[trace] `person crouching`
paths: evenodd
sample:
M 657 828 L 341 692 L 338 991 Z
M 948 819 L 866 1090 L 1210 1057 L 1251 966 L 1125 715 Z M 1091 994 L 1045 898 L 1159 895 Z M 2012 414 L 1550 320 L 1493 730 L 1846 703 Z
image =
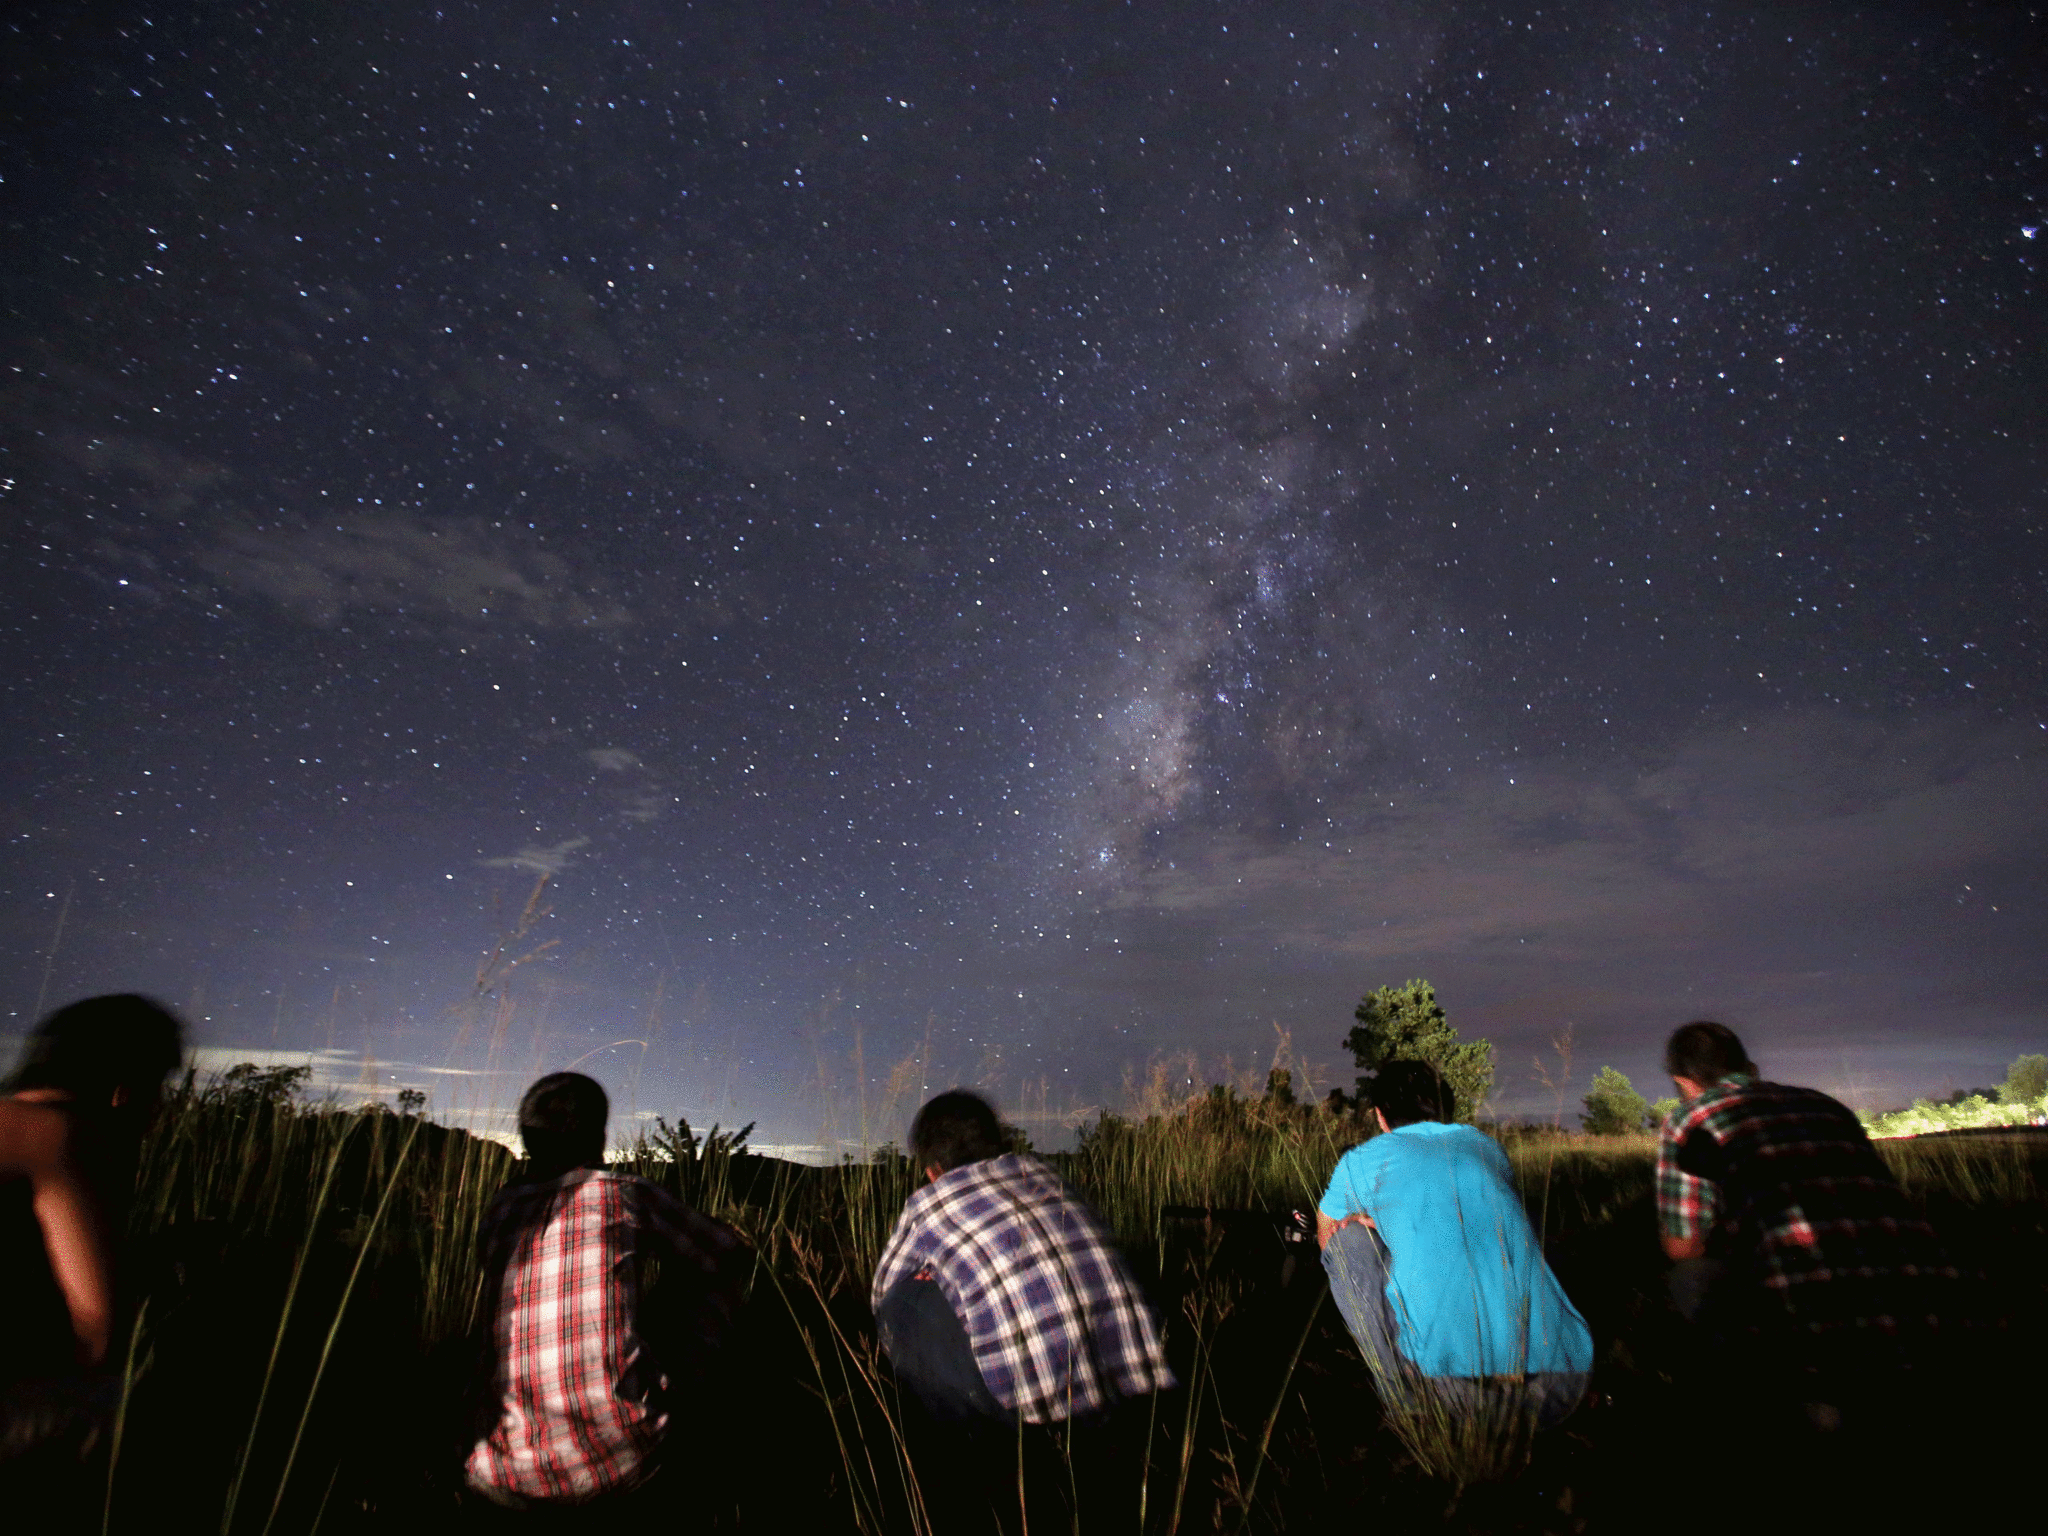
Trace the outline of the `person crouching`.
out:
M 909 1128 L 909 1151 L 926 1182 L 910 1195 L 872 1278 L 872 1300 L 882 1344 L 898 1379 L 936 1420 L 972 1431 L 1045 1426 L 1058 1430 L 1072 1496 L 1088 1503 L 1080 1462 L 1111 1475 L 1123 1429 L 1137 1417 L 1112 1410 L 1175 1385 L 1152 1311 L 1097 1214 L 1040 1159 L 1010 1150 L 994 1107 L 976 1094 L 954 1089 L 927 1101 Z M 961 1462 L 956 1483 L 972 1478 Z
M 1593 1354 L 1590 1332 L 1546 1263 L 1513 1182 L 1511 1166 L 1497 1142 L 1470 1126 L 1445 1123 L 1451 1093 L 1434 1068 L 1423 1062 L 1397 1061 L 1381 1067 L 1366 1089 L 1381 1133 L 1343 1154 L 1319 1205 L 1318 1234 L 1332 1293 L 1390 1411 L 1412 1413 L 1431 1401 L 1448 1413 L 1473 1415 L 1504 1404 L 1546 1426 L 1567 1417 L 1586 1395 Z
M 468 1488 L 501 1509 L 532 1511 L 586 1507 L 608 1511 L 653 1478 L 669 1426 L 665 1400 L 681 1360 L 655 1360 L 644 1336 L 638 1276 L 643 1257 L 664 1260 L 663 1297 L 674 1283 L 684 1296 L 686 1337 L 709 1354 L 729 1329 L 737 1293 L 733 1274 L 743 1251 L 735 1231 L 690 1209 L 646 1180 L 604 1167 L 607 1099 L 601 1086 L 583 1074 L 564 1072 L 542 1077 L 529 1088 L 519 1107 L 519 1132 L 530 1162 L 526 1177 L 500 1191 L 485 1218 L 482 1238 L 487 1294 L 494 1301 L 494 1397 L 490 1426 L 469 1452 L 465 1468 Z

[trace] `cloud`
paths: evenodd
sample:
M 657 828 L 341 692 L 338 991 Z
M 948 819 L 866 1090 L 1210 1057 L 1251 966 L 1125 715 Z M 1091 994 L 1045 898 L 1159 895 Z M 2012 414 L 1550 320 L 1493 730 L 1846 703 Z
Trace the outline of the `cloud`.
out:
M 142 436 L 115 432 L 93 433 L 75 427 L 54 432 L 49 439 L 53 454 L 95 480 L 110 480 L 127 488 L 123 500 L 133 507 L 159 516 L 186 513 L 236 478 L 224 464 L 195 456 Z
M 526 845 L 515 854 L 479 861 L 482 867 L 525 870 L 538 874 L 556 874 L 571 865 L 575 853 L 589 844 L 591 840 L 588 836 L 574 836 L 550 846 Z
M 1206 984 L 1222 994 L 1315 996 L 1315 1015 L 1379 983 L 1428 974 L 1466 1025 L 1503 1042 L 1503 1090 L 1512 1105 L 1528 1050 L 1571 1021 L 1590 1044 L 1651 1052 L 1642 1042 L 1684 1017 L 1720 1013 L 1757 1028 L 1776 1058 L 1839 1064 L 1854 1057 L 1872 1096 L 1891 1100 L 1932 1087 L 1911 1074 L 1914 1043 L 1938 1034 L 1950 1060 L 2005 1054 L 2045 1023 L 2038 1000 L 2044 967 L 2026 926 L 2048 867 L 2048 755 L 2034 730 L 1954 717 L 1901 726 L 1795 716 L 1688 736 L 1647 766 L 1603 768 L 1563 757 L 1475 775 L 1433 792 L 1360 797 L 1341 808 L 1327 837 L 1297 842 L 1191 827 L 1164 841 L 1153 864 L 1125 884 L 1102 914 L 1128 948 L 1155 958 L 1161 992 L 1186 987 L 1186 956 L 1201 955 Z
M 510 1085 L 516 1085 L 524 1075 L 516 1070 L 464 1068 L 376 1058 L 365 1053 L 326 1049 L 289 1050 L 272 1047 L 213 1045 L 192 1047 L 187 1060 L 202 1084 L 244 1062 L 263 1067 L 309 1067 L 311 1071 L 298 1090 L 302 1100 L 316 1104 L 329 1099 L 347 1108 L 365 1102 L 396 1106 L 400 1092 L 410 1088 L 426 1092 L 429 1114 L 437 1120 L 498 1141 L 518 1152 L 512 1108 L 494 1101 Z M 461 1086 L 484 1091 L 483 1102 L 451 1103 L 446 1095 Z
M 1354 950 L 1383 947 L 1362 926 L 1399 925 L 1405 940 L 1435 947 L 1482 944 L 1529 932 L 1661 928 L 1728 895 L 1769 891 L 1781 897 L 1827 892 L 1854 903 L 1904 879 L 1932 880 L 2048 840 L 2048 755 L 2015 728 L 1961 731 L 1948 721 L 1907 732 L 1805 719 L 1688 738 L 1648 772 L 1603 772 L 1565 758 L 1497 770 L 1436 791 L 1352 802 L 1340 845 L 1277 844 L 1241 834 L 1210 835 L 1125 891 L 1120 905 L 1189 912 L 1255 905 L 1305 942 Z
M 622 821 L 645 824 L 660 818 L 675 798 L 662 779 L 652 771 L 638 753 L 624 747 L 585 748 L 580 755 L 603 780 L 600 792 Z M 567 837 L 551 845 L 527 844 L 512 854 L 478 860 L 482 868 L 520 870 L 554 876 L 575 863 L 577 855 L 594 841 L 589 833 Z
M 303 622 L 326 627 L 354 612 L 411 614 L 487 623 L 499 621 L 545 628 L 620 628 L 634 621 L 629 608 L 603 591 L 601 583 L 540 543 L 537 537 L 475 519 L 437 521 L 392 512 L 317 521 L 300 518 L 222 524 L 213 543 L 193 555 L 197 566 L 223 587 L 268 599 Z
M 657 820 L 674 800 L 664 781 L 633 751 L 614 747 L 589 749 L 584 756 L 600 773 L 611 777 L 612 781 L 607 787 L 618 814 L 624 820 L 641 823 Z

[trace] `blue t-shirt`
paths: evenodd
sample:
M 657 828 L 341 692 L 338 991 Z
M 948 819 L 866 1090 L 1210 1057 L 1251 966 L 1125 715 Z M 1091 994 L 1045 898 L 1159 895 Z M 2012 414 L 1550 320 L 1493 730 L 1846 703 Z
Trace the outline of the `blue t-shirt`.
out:
M 1386 1296 L 1395 1319 L 1401 1353 L 1427 1376 L 1457 1376 L 1590 1371 L 1593 1352 L 1589 1329 L 1551 1273 L 1515 1188 L 1507 1157 L 1495 1141 L 1469 1126 L 1424 1122 L 1397 1127 L 1348 1151 L 1340 1160 L 1320 1205 L 1323 1214 L 1338 1221 L 1361 1212 L 1371 1216 L 1392 1258 Z

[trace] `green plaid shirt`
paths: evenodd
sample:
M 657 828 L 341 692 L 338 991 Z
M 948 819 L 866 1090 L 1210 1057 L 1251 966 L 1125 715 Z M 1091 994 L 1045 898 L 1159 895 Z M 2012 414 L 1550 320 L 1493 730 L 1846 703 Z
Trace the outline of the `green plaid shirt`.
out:
M 1661 1133 L 1656 1185 L 1660 1227 L 1668 1237 L 1706 1237 L 1708 1255 L 1724 1262 L 1746 1303 L 1748 1324 L 1820 1334 L 1848 1328 L 1885 1334 L 1936 1325 L 1958 1277 L 1930 1226 L 1914 1212 L 1852 1112 L 1825 1094 L 1735 1075 L 1716 1083 L 1672 1112 Z

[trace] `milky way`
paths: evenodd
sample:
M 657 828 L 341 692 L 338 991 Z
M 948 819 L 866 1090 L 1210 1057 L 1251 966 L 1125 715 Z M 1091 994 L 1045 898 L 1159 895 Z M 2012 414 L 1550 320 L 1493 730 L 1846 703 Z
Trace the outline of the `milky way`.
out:
M 834 1131 L 856 1082 L 982 1080 L 1008 1101 L 1084 1109 L 1163 1056 L 1262 1070 L 1282 1029 L 1315 1084 L 1344 1080 L 1335 1045 L 1362 990 L 1426 973 L 1460 1024 L 1501 1044 L 1500 1108 L 1537 1105 L 1526 1060 L 1562 1027 L 1645 1083 L 1670 1023 L 1724 1013 L 1786 1071 L 1873 1103 L 1983 1081 L 2043 1038 L 2044 691 L 2040 240 L 2048 132 L 2027 17 L 1599 6 L 1571 11 L 1309 4 L 1005 11 L 622 5 L 573 14 L 519 1 L 479 8 L 30 9 L 5 39 L 5 388 L 8 1009 L 131 985 L 187 1008 L 209 1061 L 312 1052 L 340 1093 L 428 1086 L 449 1114 L 505 1102 L 525 1071 L 585 1058 L 639 1109 L 756 1119 L 785 1142 Z

